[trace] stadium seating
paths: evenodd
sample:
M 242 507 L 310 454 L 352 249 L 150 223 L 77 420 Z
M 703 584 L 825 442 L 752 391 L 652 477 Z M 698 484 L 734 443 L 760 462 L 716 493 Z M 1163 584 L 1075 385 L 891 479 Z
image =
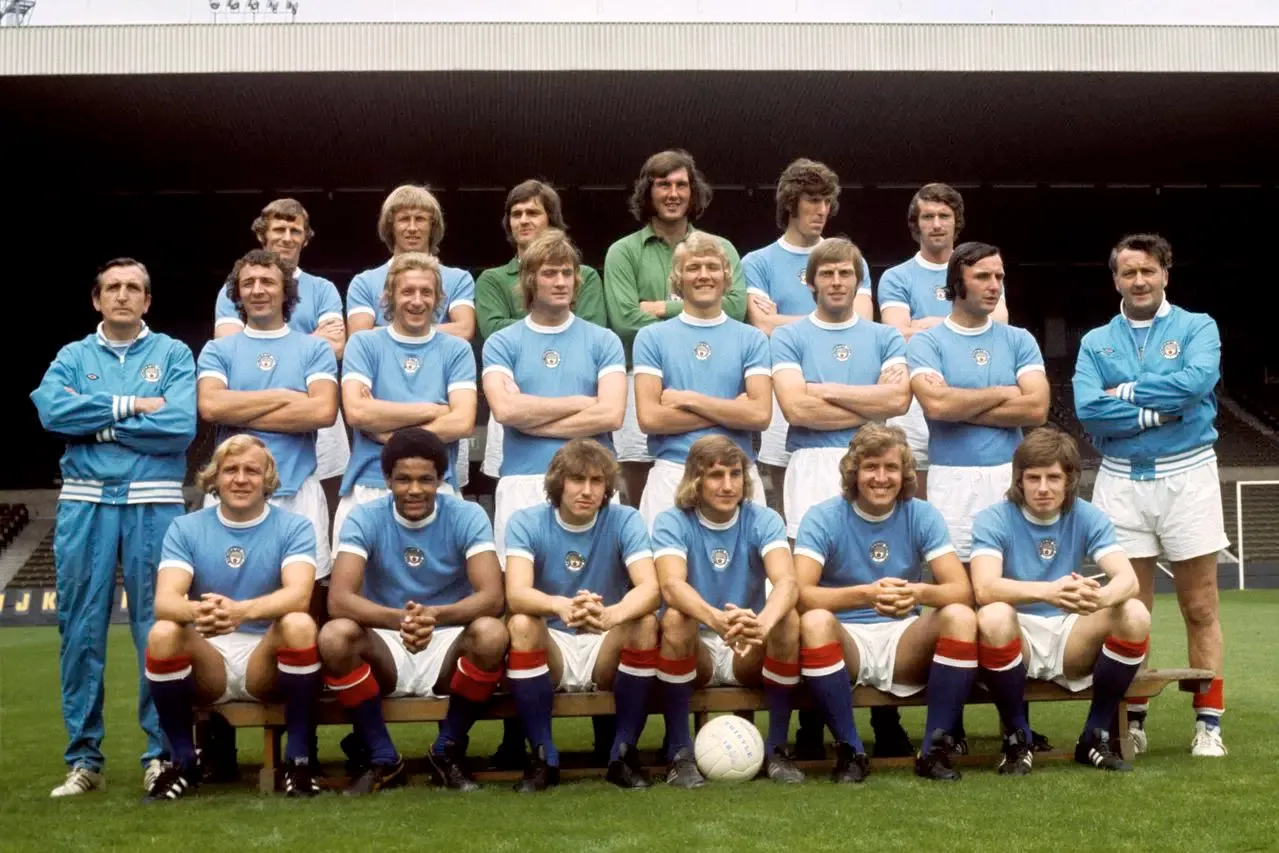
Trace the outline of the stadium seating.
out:
M 285 729 L 285 705 L 233 702 L 198 710 L 197 719 L 197 747 L 201 738 L 202 723 L 213 712 L 220 713 L 233 728 L 261 728 L 264 733 L 263 765 L 259 773 L 259 789 L 266 794 L 278 790 L 282 760 L 281 744 Z M 700 728 L 713 712 L 731 712 L 751 718 L 754 712 L 768 708 L 763 690 L 739 688 L 712 688 L 694 692 L 692 706 L 696 726 Z M 1139 673 L 1126 694 L 1129 699 L 1157 697 L 1167 685 L 1176 682 L 1180 690 L 1193 693 L 1206 693 L 1213 677 L 1212 671 L 1193 669 L 1152 669 Z M 443 721 L 447 706 L 446 699 L 383 699 L 383 714 L 388 723 Z M 607 692 L 555 694 L 552 714 L 558 718 L 615 714 L 614 694 Z M 865 686 L 853 689 L 854 707 L 897 706 L 926 706 L 926 691 L 904 699 Z M 1031 681 L 1027 686 L 1027 701 L 1084 701 L 1092 699 L 1091 688 L 1074 694 L 1050 682 Z M 605 768 L 591 765 L 591 753 L 561 753 L 562 777 L 601 776 Z M 330 698 L 321 701 L 316 718 L 320 725 L 349 725 L 345 710 Z M 508 695 L 498 695 L 488 704 L 485 719 L 500 719 L 516 716 L 515 704 Z M 1116 733 L 1125 758 L 1132 760 L 1134 748 L 1127 735 L 1127 706 L 1121 702 Z M 517 779 L 519 771 L 492 771 L 476 770 L 476 779 L 497 781 Z M 801 709 L 812 706 L 805 686 L 796 689 L 794 708 Z M 969 704 L 988 704 L 991 700 L 979 684 L 970 698 Z M 651 753 L 640 757 L 652 769 L 663 765 L 665 759 Z M 990 762 L 990 756 L 955 756 L 957 763 Z M 903 764 L 914 759 L 873 759 L 873 765 Z M 331 787 L 348 781 L 331 774 L 321 781 Z M 805 769 L 821 768 L 828 762 L 798 762 Z M 660 699 L 654 696 L 650 711 L 661 714 Z
M 29 512 L 25 504 L 16 504 L 0 503 L 0 548 L 4 548 L 10 545 L 17 537 L 30 520 Z

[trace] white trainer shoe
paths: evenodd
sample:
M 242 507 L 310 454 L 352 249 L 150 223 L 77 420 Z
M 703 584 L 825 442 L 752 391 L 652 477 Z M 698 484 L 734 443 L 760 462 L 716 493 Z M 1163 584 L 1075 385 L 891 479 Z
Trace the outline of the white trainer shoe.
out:
M 1192 741 L 1191 750 L 1192 756 L 1201 757 L 1223 757 L 1229 754 L 1223 742 L 1220 727 L 1209 727 L 1202 721 L 1197 721 L 1195 735 Z
M 65 781 L 51 791 L 51 797 L 59 797 L 79 795 L 92 791 L 105 789 L 105 777 L 101 773 L 90 770 L 84 767 L 75 767 L 68 773 Z
M 1135 754 L 1142 754 L 1146 752 L 1148 748 L 1148 738 L 1146 733 L 1142 724 L 1135 721 L 1129 721 L 1128 735 L 1133 745 Z
M 143 787 L 144 791 L 150 791 L 161 774 L 167 766 L 167 763 L 157 758 L 151 760 L 147 765 L 144 771 L 144 778 Z

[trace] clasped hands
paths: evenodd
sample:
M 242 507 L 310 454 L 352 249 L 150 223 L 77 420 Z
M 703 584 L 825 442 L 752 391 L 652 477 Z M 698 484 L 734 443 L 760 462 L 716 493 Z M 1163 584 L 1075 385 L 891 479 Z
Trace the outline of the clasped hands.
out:
M 244 608 L 242 603 L 216 593 L 204 593 L 195 605 L 195 618 L 193 624 L 196 631 L 205 638 L 228 634 L 238 629 L 244 617 Z
M 605 634 L 616 625 L 617 621 L 611 608 L 604 606 L 602 596 L 582 588 L 572 599 L 563 598 L 558 615 L 568 628 L 591 633 Z

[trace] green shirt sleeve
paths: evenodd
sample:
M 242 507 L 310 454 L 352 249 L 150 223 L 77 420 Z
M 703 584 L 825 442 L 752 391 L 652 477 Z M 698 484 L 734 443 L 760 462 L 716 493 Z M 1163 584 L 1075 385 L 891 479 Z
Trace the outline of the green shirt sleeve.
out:
M 476 283 L 476 313 L 481 337 L 485 339 L 520 319 L 514 309 L 514 299 L 507 276 L 503 275 L 502 267 L 484 270 Z
M 654 322 L 655 318 L 638 308 L 640 297 L 638 291 L 637 271 L 639 266 L 638 246 L 627 237 L 612 244 L 606 256 L 603 281 L 603 287 L 608 325 L 619 337 L 628 353 L 634 338 L 639 329 Z
M 723 309 L 728 316 L 740 322 L 744 322 L 746 311 L 746 288 L 744 271 L 739 254 L 731 242 L 720 236 L 721 243 L 729 259 L 733 272 L 732 281 L 723 301 Z
M 604 287 L 599 273 L 592 267 L 583 265 L 581 269 L 582 284 L 578 294 L 574 313 L 583 319 L 607 329 L 608 321 L 604 298 Z

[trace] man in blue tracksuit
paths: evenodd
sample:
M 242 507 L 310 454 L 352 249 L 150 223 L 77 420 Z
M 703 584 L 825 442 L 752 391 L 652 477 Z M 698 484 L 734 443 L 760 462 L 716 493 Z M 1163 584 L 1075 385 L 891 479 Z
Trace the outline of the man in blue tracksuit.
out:
M 56 797 L 80 794 L 104 787 L 102 750 L 104 674 L 108 622 L 113 603 L 116 566 L 122 562 L 132 638 L 139 660 L 139 718 L 148 740 L 142 760 L 147 785 L 162 771 L 165 745 L 143 673 L 142 658 L 153 619 L 154 582 L 161 543 L 170 522 L 184 512 L 183 486 L 187 449 L 196 432 L 195 366 L 191 350 L 182 342 L 150 330 L 142 319 L 151 303 L 151 281 L 144 265 L 124 257 L 106 263 L 94 282 L 92 302 L 103 318 L 95 333 L 62 348 L 31 395 L 45 430 L 65 437 L 68 445 L 60 463 L 63 483 L 58 503 L 54 544 L 61 653 L 62 710 L 69 739 L 64 758 L 70 770 L 65 781 L 51 792 Z
M 1120 313 L 1106 325 L 1090 331 L 1081 342 L 1073 383 L 1077 415 L 1103 457 L 1091 502 L 1109 516 L 1139 579 L 1141 602 L 1152 609 L 1156 561 L 1161 554 L 1171 563 L 1175 588 L 1186 625 L 1190 665 L 1217 673 L 1209 692 L 1195 696 L 1196 726 L 1191 755 L 1209 757 L 1226 755 L 1219 725 L 1224 706 L 1221 672 L 1224 655 L 1217 586 L 1217 553 L 1227 546 L 1215 452 L 1217 407 L 1214 391 L 1220 376 L 1220 335 L 1212 317 L 1175 307 L 1165 297 L 1172 257 L 1171 245 L 1159 235 L 1128 235 L 1112 250 L 1109 263 L 1115 285 L 1122 297 Z M 1138 752 L 1146 750 L 1145 703 L 1129 704 L 1130 732 Z

